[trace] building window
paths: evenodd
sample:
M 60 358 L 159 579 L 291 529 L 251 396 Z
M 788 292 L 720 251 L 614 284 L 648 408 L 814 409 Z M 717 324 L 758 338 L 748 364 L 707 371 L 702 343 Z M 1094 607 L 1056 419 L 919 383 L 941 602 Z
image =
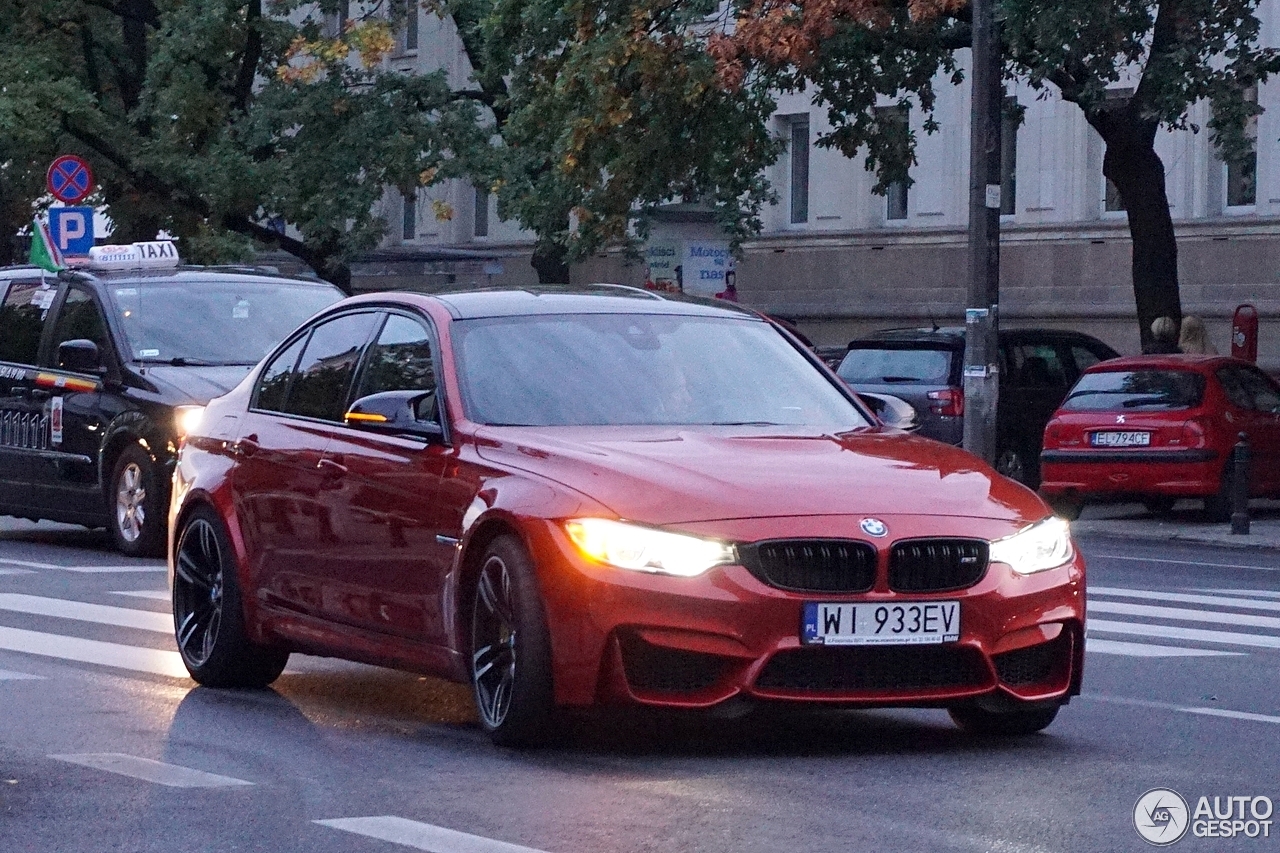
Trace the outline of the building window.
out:
M 402 225 L 402 239 L 407 240 L 412 240 L 416 238 L 416 220 L 417 196 L 416 191 L 410 193 L 403 198 Z
M 1118 187 L 1108 178 L 1104 178 L 1105 184 L 1105 189 L 1104 210 L 1107 212 L 1124 212 L 1126 209 Z
M 810 128 L 809 115 L 803 114 L 784 118 L 789 130 L 790 192 L 790 223 L 807 223 L 809 216 L 809 178 Z
M 406 16 L 403 27 L 403 45 L 405 51 L 414 51 L 418 49 L 419 4 L 418 0 L 404 0 Z
M 1257 142 L 1258 124 L 1257 115 L 1249 117 L 1245 123 L 1244 134 L 1248 141 L 1248 149 L 1234 158 L 1224 160 L 1225 172 L 1226 206 L 1231 207 L 1255 206 L 1256 202 L 1257 176 Z M 1252 88 L 1245 94 L 1245 99 L 1250 102 L 1256 102 L 1257 93 L 1256 88 Z
M 486 187 L 476 186 L 475 191 L 474 214 L 474 229 L 473 233 L 475 237 L 489 237 L 489 191 Z
M 345 32 L 350 14 L 350 1 L 338 2 L 336 11 L 325 15 L 324 34 L 330 38 L 340 38 Z
M 876 108 L 875 112 L 877 123 L 883 125 L 886 132 L 892 132 L 901 136 L 901 144 L 905 147 L 909 140 L 909 111 L 905 106 L 898 106 Z M 889 183 L 886 193 L 886 220 L 907 220 L 909 187 L 906 179 Z
M 1010 97 L 1005 99 L 1002 115 L 1001 138 L 1001 184 L 1000 211 L 1001 215 L 1013 215 L 1016 211 L 1016 168 L 1017 134 L 1020 124 L 1016 98 Z

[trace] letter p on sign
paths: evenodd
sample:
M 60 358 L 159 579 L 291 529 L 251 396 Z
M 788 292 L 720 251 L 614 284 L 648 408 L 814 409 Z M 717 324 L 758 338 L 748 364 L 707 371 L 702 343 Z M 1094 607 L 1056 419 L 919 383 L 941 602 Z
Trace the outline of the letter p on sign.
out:
M 64 207 L 49 209 L 51 237 L 65 256 L 87 256 L 94 244 L 93 207 Z

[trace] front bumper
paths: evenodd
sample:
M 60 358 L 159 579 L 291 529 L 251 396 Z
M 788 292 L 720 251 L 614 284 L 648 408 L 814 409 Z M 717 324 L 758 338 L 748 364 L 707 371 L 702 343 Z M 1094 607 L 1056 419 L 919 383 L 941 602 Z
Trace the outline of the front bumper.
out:
M 896 593 L 886 587 L 889 541 L 876 542 L 879 561 L 877 587 L 867 593 L 800 593 L 771 587 L 742 566 L 721 566 L 695 578 L 677 578 L 616 569 L 584 561 L 554 523 L 539 528 L 533 544 L 551 632 L 556 701 L 563 705 L 619 703 L 681 708 L 708 708 L 738 697 L 805 703 L 859 706 L 925 706 L 977 701 L 990 703 L 1062 701 L 1079 691 L 1084 637 L 1084 563 L 1078 554 L 1063 567 L 1030 576 L 1019 576 L 1004 564 L 992 563 L 981 580 L 965 590 L 935 593 Z M 962 630 L 957 642 L 932 645 L 826 647 L 801 644 L 802 605 L 808 601 L 914 602 L 931 600 L 960 600 Z M 954 519 L 954 526 L 975 535 L 966 520 Z M 826 536 L 865 538 L 832 531 L 826 518 Z M 939 530 L 936 536 L 961 535 L 958 531 Z

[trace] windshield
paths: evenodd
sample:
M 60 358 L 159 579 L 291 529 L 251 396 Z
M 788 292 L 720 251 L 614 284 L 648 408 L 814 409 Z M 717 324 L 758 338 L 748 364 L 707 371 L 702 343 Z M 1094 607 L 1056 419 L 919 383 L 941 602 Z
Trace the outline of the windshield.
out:
M 772 327 L 754 319 L 632 314 L 577 314 L 479 319 L 455 322 L 453 335 L 464 402 L 470 420 L 491 425 L 802 425 L 841 430 L 869 425 L 853 403 Z
M 132 361 L 201 365 L 255 364 L 294 329 L 312 315 L 342 298 L 341 292 L 330 286 L 276 280 L 226 279 L 212 278 L 129 282 L 107 287 L 128 342 Z
M 1202 375 L 1187 371 L 1165 370 L 1140 370 L 1136 371 L 1111 371 L 1083 374 L 1062 405 L 1063 410 L 1086 411 L 1159 411 L 1191 408 L 1200 405 L 1206 381 Z
M 866 348 L 851 348 L 838 368 L 838 374 L 850 384 L 919 384 L 944 385 L 948 383 L 951 370 L 952 350 L 936 349 Z

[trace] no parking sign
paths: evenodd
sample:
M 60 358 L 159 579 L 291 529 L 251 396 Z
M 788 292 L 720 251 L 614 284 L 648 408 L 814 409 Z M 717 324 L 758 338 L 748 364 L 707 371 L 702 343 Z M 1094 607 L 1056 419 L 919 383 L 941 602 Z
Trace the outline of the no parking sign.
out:
M 67 204 L 75 204 L 88 196 L 93 187 L 93 175 L 89 164 L 83 159 L 74 155 L 62 155 L 52 162 L 47 173 L 47 188 L 54 197 Z

